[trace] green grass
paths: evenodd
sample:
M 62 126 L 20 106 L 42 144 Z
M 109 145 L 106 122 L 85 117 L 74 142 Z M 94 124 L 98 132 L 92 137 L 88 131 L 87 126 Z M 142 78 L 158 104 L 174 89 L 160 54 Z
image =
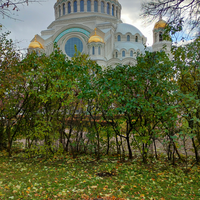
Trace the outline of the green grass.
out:
M 185 173 L 181 165 L 175 167 L 166 163 L 164 160 L 155 160 L 145 166 L 138 157 L 129 162 L 120 163 L 116 157 L 108 157 L 104 156 L 98 163 L 93 156 L 79 156 L 75 159 L 72 159 L 70 155 L 59 158 L 54 158 L 48 161 L 40 158 L 28 159 L 20 157 L 7 158 L 1 154 L 0 159 L 0 199 L 15 199 L 13 200 L 22 199 L 67 199 L 67 200 L 104 198 L 105 199 L 163 199 L 175 200 L 188 199 L 200 199 L 200 167 L 195 165 L 187 175 Z M 105 176 L 101 177 L 97 174 L 104 175 L 102 172 L 106 172 L 112 176 Z

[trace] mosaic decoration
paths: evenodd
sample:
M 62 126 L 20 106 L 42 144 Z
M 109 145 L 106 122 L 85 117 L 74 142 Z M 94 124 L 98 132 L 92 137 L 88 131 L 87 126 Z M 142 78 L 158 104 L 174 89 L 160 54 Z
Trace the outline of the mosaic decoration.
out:
M 55 42 L 57 43 L 63 36 L 69 33 L 73 32 L 77 32 L 85 34 L 88 38 L 90 34 L 91 33 L 86 30 L 81 28 L 71 28 L 69 29 L 68 29 L 59 34 L 54 41 Z

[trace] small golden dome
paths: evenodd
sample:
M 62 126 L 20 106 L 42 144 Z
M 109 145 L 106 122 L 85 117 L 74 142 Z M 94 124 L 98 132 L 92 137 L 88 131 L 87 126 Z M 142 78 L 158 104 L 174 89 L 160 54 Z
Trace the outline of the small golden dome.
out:
M 162 19 L 162 17 L 160 17 L 159 21 L 155 24 L 154 29 L 166 28 L 165 27 L 167 26 L 167 22 Z
M 43 47 L 41 43 L 36 40 L 36 36 L 35 35 L 35 40 L 32 42 L 30 44 L 28 48 L 38 48 L 43 49 Z
M 102 37 L 96 34 L 96 30 L 97 30 L 95 27 L 95 35 L 91 36 L 88 41 L 88 43 L 97 42 L 105 43 L 104 42 L 104 41 Z

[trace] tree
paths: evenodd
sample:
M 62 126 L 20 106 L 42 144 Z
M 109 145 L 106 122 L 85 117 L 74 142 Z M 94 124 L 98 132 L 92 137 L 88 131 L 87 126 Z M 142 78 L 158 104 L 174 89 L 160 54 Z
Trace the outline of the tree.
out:
M 173 50 L 174 58 L 174 65 L 176 69 L 177 75 L 177 81 L 179 85 L 181 99 L 180 104 L 181 108 L 182 118 L 186 119 L 188 129 L 184 131 L 190 139 L 191 138 L 194 149 L 197 163 L 200 161 L 198 150 L 200 146 L 200 36 L 194 41 L 184 46 L 175 47 Z
M 143 14 L 141 14 L 145 17 L 147 17 L 151 20 L 153 20 L 161 16 L 166 16 L 168 19 L 168 23 L 172 29 L 172 33 L 182 30 L 183 25 L 189 29 L 191 31 L 195 30 L 194 31 L 198 34 L 200 30 L 200 11 L 199 13 L 200 5 L 200 0 L 156 0 L 145 3 L 142 4 Z
M 29 81 L 28 77 L 24 75 L 29 71 L 31 70 L 30 66 L 22 64 L 19 52 L 15 51 L 12 40 L 8 40 L 7 37 L 8 34 L 0 34 L 0 67 L 1 65 L 0 74 L 0 86 L 1 84 L 0 93 L 0 119 L 1 131 L 0 133 L 7 143 L 7 150 L 10 157 L 11 155 L 12 142 L 16 139 L 17 134 L 19 134 L 21 127 L 24 115 L 28 108 L 31 97 L 29 94 Z

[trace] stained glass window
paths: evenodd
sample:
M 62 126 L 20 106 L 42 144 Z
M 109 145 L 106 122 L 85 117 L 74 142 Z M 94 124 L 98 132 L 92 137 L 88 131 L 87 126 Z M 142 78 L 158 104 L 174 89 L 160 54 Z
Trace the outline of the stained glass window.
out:
M 95 55 L 95 47 L 93 45 L 92 50 L 92 55 Z
M 84 12 L 84 0 L 81 0 L 80 3 L 80 12 Z
M 121 37 L 122 36 L 118 35 L 118 41 L 121 41 Z
M 101 13 L 104 13 L 104 2 L 102 0 L 101 5 Z
M 68 2 L 68 13 L 71 13 L 71 2 Z
M 94 3 L 94 12 L 98 12 L 98 4 L 97 0 L 95 0 Z
M 59 17 L 61 17 L 61 6 L 59 6 Z
M 114 5 L 112 5 L 112 16 L 114 16 Z
M 77 1 L 74 1 L 74 12 L 77 12 Z
M 76 52 L 75 51 L 75 44 L 77 49 L 80 53 L 81 52 L 83 51 L 83 44 L 81 40 L 79 38 L 73 37 L 74 38 L 70 38 L 66 43 L 65 46 L 65 50 L 66 54 L 70 57 L 73 57 Z
M 65 4 L 63 4 L 63 15 L 65 15 Z
M 161 33 L 160 31 L 159 36 L 159 41 L 163 41 L 162 31 Z
M 91 1 L 89 0 L 87 2 L 87 11 L 90 12 L 91 12 Z
M 110 14 L 110 5 L 111 4 L 107 3 L 107 14 Z

